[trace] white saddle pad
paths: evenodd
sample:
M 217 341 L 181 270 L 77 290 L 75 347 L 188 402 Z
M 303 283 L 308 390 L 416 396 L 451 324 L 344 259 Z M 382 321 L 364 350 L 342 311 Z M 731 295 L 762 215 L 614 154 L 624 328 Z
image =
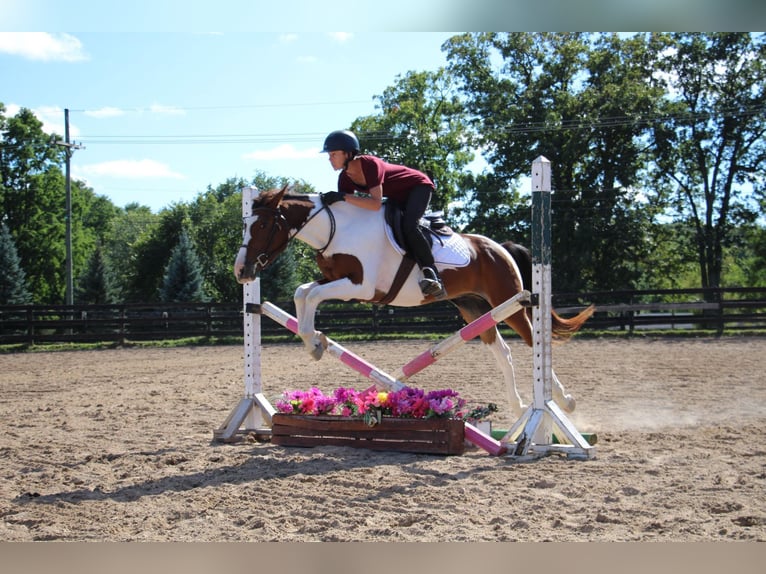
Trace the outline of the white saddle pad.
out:
M 463 237 L 455 233 L 451 236 L 434 238 L 432 251 L 437 269 L 441 270 L 446 267 L 464 267 L 468 265 L 470 261 L 470 252 L 467 244 Z M 391 244 L 400 254 L 404 255 L 404 252 L 394 239 L 392 231 L 390 227 L 386 225 L 386 237 Z

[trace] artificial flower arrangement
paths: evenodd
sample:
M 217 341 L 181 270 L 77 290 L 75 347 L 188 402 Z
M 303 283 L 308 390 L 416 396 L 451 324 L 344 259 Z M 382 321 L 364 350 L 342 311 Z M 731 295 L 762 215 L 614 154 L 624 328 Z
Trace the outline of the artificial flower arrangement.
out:
M 373 426 L 381 422 L 382 417 L 429 419 L 427 418 L 448 418 L 475 421 L 497 411 L 497 406 L 491 403 L 486 407 L 480 407 L 469 411 L 465 410 L 466 401 L 459 396 L 457 392 L 449 389 L 426 392 L 420 389 L 405 387 L 400 390 L 391 392 L 379 391 L 374 386 L 362 391 L 358 391 L 352 388 L 337 388 L 331 396 L 325 395 L 320 389 L 313 387 L 306 391 L 286 391 L 275 405 L 279 412 L 287 414 L 316 415 L 337 415 L 347 417 L 361 417 L 368 425 Z

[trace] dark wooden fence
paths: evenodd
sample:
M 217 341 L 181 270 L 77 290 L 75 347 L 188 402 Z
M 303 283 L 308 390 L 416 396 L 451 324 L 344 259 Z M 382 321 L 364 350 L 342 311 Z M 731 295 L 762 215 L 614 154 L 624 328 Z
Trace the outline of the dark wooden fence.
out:
M 217 303 L 179 304 L 156 303 L 76 306 L 0 306 L 0 344 L 36 344 L 60 342 L 113 342 L 121 344 L 131 341 L 174 339 L 190 337 L 242 337 L 242 305 Z M 575 313 L 593 302 L 598 310 L 582 330 L 611 330 L 631 332 L 644 329 L 663 330 L 702 329 L 720 334 L 726 330 L 766 332 L 766 288 L 746 288 L 634 291 L 554 294 L 553 305 L 562 316 Z M 450 333 L 460 328 L 463 322 L 454 306 L 445 302 L 418 308 L 379 307 L 370 305 L 328 302 L 321 306 L 317 316 L 317 328 L 331 334 L 353 334 L 375 336 L 409 333 L 413 334 Z M 281 326 L 265 317 L 262 322 L 262 335 L 293 337 Z M 274 302 L 294 315 L 294 308 L 291 302 Z

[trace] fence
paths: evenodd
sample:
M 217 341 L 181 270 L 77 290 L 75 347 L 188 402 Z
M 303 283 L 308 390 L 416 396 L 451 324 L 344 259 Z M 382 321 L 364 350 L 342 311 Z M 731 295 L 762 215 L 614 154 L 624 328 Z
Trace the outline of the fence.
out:
M 58 342 L 111 342 L 122 344 L 131 341 L 174 339 L 190 337 L 242 337 L 242 304 L 214 303 L 155 303 L 75 306 L 0 306 L 0 345 L 17 344 L 31 345 Z M 610 330 L 630 332 L 643 329 L 672 330 L 702 329 L 720 334 L 728 329 L 766 333 L 766 287 L 760 288 L 742 288 L 673 290 L 617 291 L 574 294 L 553 294 L 553 305 L 562 316 L 578 311 L 588 304 L 596 303 L 597 311 L 582 330 Z M 329 303 L 322 306 L 317 315 L 317 328 L 331 334 L 350 334 L 370 337 L 400 334 L 452 333 L 464 325 L 455 307 L 444 302 L 417 308 L 400 308 L 344 303 Z M 262 323 L 263 337 L 286 337 L 283 327 L 265 319 Z M 291 314 L 296 313 L 291 302 L 275 302 Z

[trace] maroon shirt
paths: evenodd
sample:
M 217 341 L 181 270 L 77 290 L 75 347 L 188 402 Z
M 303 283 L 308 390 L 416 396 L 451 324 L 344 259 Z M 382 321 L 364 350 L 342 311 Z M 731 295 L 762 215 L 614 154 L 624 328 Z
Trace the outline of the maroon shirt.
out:
M 339 176 L 338 191 L 350 193 L 357 191 L 366 191 L 382 184 L 383 196 L 398 202 L 405 202 L 410 190 L 419 185 L 426 185 L 433 188 L 433 182 L 423 173 L 415 169 L 406 166 L 388 163 L 377 157 L 368 155 L 361 155 L 356 158 L 360 160 L 366 182 L 364 186 L 354 182 L 344 169 Z

